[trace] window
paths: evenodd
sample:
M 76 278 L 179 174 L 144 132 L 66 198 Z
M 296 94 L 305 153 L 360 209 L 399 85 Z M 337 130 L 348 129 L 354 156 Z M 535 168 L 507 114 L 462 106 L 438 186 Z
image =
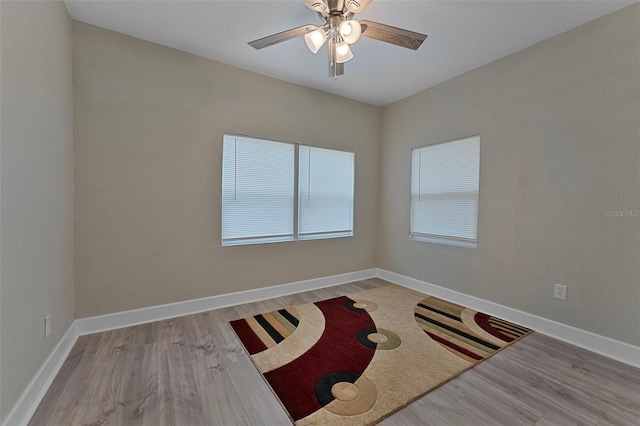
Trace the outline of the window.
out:
M 224 134 L 223 143 L 222 188 L 222 246 L 276 242 L 307 239 L 332 238 L 353 235 L 354 165 L 354 153 L 228 134 Z
M 471 247 L 476 247 L 477 239 L 477 222 L 479 179 L 479 158 L 480 136 L 466 138 L 412 149 L 410 238 L 421 241 L 433 242 Z
M 321 238 L 325 236 L 347 236 L 352 235 L 353 221 L 354 180 L 354 153 L 306 146 L 299 146 L 299 155 L 298 226 L 299 238 Z
M 222 214 L 222 225 L 223 243 L 242 243 L 248 241 L 278 241 L 282 239 L 292 239 L 293 235 L 294 177 L 294 144 L 258 140 L 244 137 L 225 135 L 223 145 Z

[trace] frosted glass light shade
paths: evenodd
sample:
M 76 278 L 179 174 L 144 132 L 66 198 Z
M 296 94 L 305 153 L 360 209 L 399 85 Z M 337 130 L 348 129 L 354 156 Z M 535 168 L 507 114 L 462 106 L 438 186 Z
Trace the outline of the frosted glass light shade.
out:
M 353 44 L 358 41 L 361 35 L 361 26 L 359 22 L 355 20 L 349 20 L 341 22 L 338 29 L 340 34 L 345 42 L 349 44 Z
M 345 63 L 353 58 L 353 54 L 347 42 L 344 41 L 336 44 L 336 63 Z
M 326 40 L 326 32 L 321 28 L 317 29 L 304 35 L 305 41 L 310 51 L 315 54 L 322 46 Z

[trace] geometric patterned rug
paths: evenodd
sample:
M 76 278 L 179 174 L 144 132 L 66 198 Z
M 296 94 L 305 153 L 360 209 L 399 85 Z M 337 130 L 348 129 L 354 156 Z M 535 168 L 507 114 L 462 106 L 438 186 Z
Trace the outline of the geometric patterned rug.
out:
M 390 285 L 322 301 L 290 307 L 233 321 L 230 324 L 256 367 L 296 425 L 321 424 L 374 424 L 531 332 L 531 330 L 459 305 L 397 285 Z

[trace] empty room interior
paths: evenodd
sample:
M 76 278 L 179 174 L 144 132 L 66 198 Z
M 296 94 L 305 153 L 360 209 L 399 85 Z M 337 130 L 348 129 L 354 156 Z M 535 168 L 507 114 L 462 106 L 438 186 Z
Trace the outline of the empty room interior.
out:
M 215 1 L 2 1 L 0 7 L 0 423 L 4 425 L 205 425 L 354 424 L 503 425 L 638 424 L 640 417 L 640 4 L 636 1 L 389 1 L 383 0 Z

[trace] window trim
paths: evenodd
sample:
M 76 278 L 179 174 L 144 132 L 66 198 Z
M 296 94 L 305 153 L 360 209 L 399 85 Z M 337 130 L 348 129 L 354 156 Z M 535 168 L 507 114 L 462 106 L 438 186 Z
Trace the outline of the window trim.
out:
M 332 148 L 313 144 L 286 141 L 272 138 L 253 136 L 244 134 L 228 132 L 223 132 L 223 138 L 220 173 L 221 173 L 221 183 L 224 178 L 224 138 L 227 136 L 231 137 L 248 138 L 263 141 L 288 144 L 294 146 L 294 180 L 293 184 L 294 188 L 293 195 L 293 231 L 291 235 L 270 236 L 247 238 L 235 238 L 223 239 L 222 235 L 222 231 L 224 224 L 224 195 L 222 189 L 222 183 L 220 186 L 220 196 L 221 228 L 220 239 L 222 247 L 244 246 L 295 241 L 307 241 L 351 237 L 355 235 L 355 202 L 356 198 L 355 193 L 356 178 L 355 173 L 356 163 L 354 150 Z M 353 154 L 353 184 L 352 189 L 353 197 L 352 201 L 353 207 L 351 220 L 352 230 L 328 231 L 321 233 L 311 233 L 307 236 L 299 233 L 299 150 L 300 146 L 343 152 Z
M 478 188 L 476 200 L 476 221 L 475 225 L 476 229 L 476 238 L 474 239 L 447 235 L 415 232 L 410 228 L 412 227 L 414 211 L 413 212 L 412 187 L 413 182 L 412 177 L 413 171 L 412 166 L 410 169 L 409 207 L 410 212 L 409 225 L 409 239 L 413 241 L 439 244 L 476 249 L 478 245 L 479 218 L 480 214 L 479 209 L 480 177 L 480 146 L 481 138 L 480 134 L 476 134 L 439 142 L 418 146 L 411 149 L 410 161 L 413 166 L 413 154 L 415 150 L 471 139 L 478 138 Z

